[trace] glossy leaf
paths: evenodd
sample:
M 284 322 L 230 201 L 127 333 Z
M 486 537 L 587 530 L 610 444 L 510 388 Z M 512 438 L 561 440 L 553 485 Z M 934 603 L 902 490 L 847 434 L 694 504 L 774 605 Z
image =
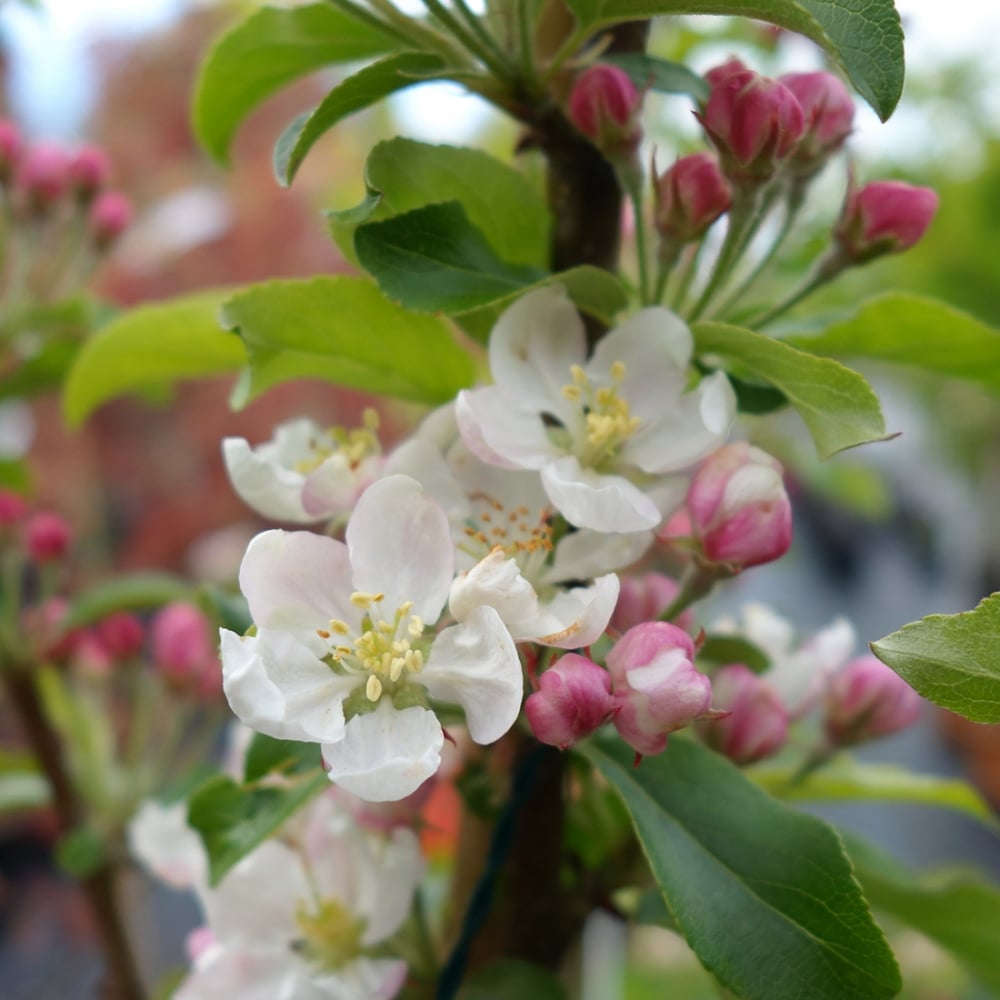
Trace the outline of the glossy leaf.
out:
M 616 23 L 662 15 L 703 14 L 730 15 L 759 19 L 805 35 L 824 48 L 842 68 L 858 91 L 884 120 L 891 114 L 901 94 L 904 70 L 903 37 L 899 16 L 892 0 L 566 0 L 582 28 L 590 31 Z
M 636 87 L 642 90 L 647 88 L 660 92 L 675 94 L 685 94 L 699 101 L 707 100 L 709 93 L 709 86 L 704 77 L 694 72 L 684 64 L 670 61 L 639 53 L 612 54 L 602 58 L 602 62 L 610 63 L 624 70 Z
M 746 779 L 732 764 L 691 740 L 674 737 L 664 753 L 632 767 L 632 750 L 619 740 L 590 741 L 580 749 L 621 795 L 628 809 L 655 880 L 676 923 L 698 958 L 726 987 L 747 1000 L 871 1000 L 893 996 L 900 988 L 899 973 L 892 955 L 855 882 L 840 840 L 826 823 L 782 805 Z
M 299 774 L 316 769 L 319 759 L 319 751 L 316 743 L 281 740 L 256 732 L 251 740 L 244 759 L 244 781 L 248 783 L 256 781 L 274 772 L 285 774 Z
M 337 85 L 315 109 L 297 117 L 279 138 L 274 151 L 274 169 L 279 181 L 285 185 L 291 184 L 303 160 L 317 140 L 344 118 L 376 103 L 388 95 L 426 81 L 427 76 L 443 69 L 445 64 L 440 56 L 430 53 L 408 51 L 387 56 L 363 68 Z
M 799 413 L 809 430 L 821 458 L 827 458 L 846 448 L 887 438 L 884 420 L 878 400 L 868 383 L 860 374 L 828 358 L 820 358 L 748 329 L 714 322 L 701 322 L 694 325 L 696 351 L 736 363 L 742 371 L 769 383 L 782 392 Z
M 872 644 L 872 651 L 924 697 L 975 722 L 1000 723 L 1000 593 L 995 593 L 981 601 L 974 610 L 952 615 L 935 614 L 909 624 Z
M 786 342 L 817 354 L 850 358 L 871 358 L 974 382 L 993 392 L 1000 392 L 1000 332 L 982 323 L 970 315 L 939 301 L 911 294 L 891 293 L 865 302 L 853 316 L 829 327 L 819 335 L 787 338 Z
M 63 623 L 65 629 L 76 628 L 94 623 L 114 612 L 157 608 L 173 601 L 190 600 L 193 595 L 193 588 L 183 578 L 160 572 L 139 572 L 117 576 L 106 582 L 91 586 L 72 602 Z
M 328 65 L 368 58 L 389 51 L 399 45 L 392 37 L 369 25 L 353 18 L 327 3 L 316 3 L 305 6 L 290 8 L 262 7 L 226 33 L 216 42 L 202 65 L 194 95 L 193 115 L 195 131 L 204 148 L 218 160 L 225 161 L 231 141 L 241 123 L 257 105 L 295 79 Z
M 316 378 L 374 393 L 430 404 L 444 403 L 474 380 L 473 361 L 455 339 L 447 322 L 439 317 L 415 315 L 388 301 L 371 281 L 341 276 L 299 280 L 275 281 L 251 287 L 227 301 L 224 312 L 226 324 L 239 331 L 250 357 L 250 374 L 241 403 L 282 382 L 298 378 Z
M 67 379 L 63 400 L 64 417 L 72 425 L 78 425 L 101 404 L 121 394 L 167 386 L 178 380 L 235 372 L 246 363 L 246 355 L 240 340 L 220 328 L 218 317 L 219 307 L 232 293 L 232 289 L 203 292 L 133 309 L 102 328 L 80 350 Z

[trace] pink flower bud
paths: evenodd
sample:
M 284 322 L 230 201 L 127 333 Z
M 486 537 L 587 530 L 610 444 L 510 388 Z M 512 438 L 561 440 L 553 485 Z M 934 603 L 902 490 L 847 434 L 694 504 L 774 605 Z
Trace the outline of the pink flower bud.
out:
M 913 186 L 899 181 L 876 181 L 858 190 L 851 185 L 834 235 L 846 254 L 855 262 L 862 263 L 880 255 L 905 251 L 920 240 L 933 218 L 939 203 L 938 195 L 930 188 Z
M 131 659 L 137 655 L 141 649 L 144 641 L 144 628 L 142 623 L 135 615 L 125 612 L 119 612 L 109 615 L 98 623 L 97 628 L 98 635 L 112 657 L 119 661 Z
M 713 702 L 717 709 L 729 711 L 729 715 L 723 719 L 699 724 L 698 732 L 705 742 L 737 764 L 749 764 L 776 753 L 786 743 L 789 716 L 777 692 L 743 664 L 734 664 L 722 668 L 712 678 Z
M 25 526 L 25 543 L 31 559 L 39 563 L 55 562 L 65 556 L 72 541 L 72 531 L 67 522 L 58 514 L 48 511 L 38 511 L 30 517 Z
M 655 181 L 655 223 L 661 236 L 682 243 L 697 239 L 731 206 L 731 190 L 720 169 L 716 157 L 706 151 L 681 157 Z
M 88 219 L 90 232 L 95 245 L 100 249 L 106 249 L 131 224 L 133 214 L 131 204 L 126 196 L 116 191 L 106 191 L 96 197 L 91 206 Z
M 793 163 L 800 172 L 810 174 L 816 171 L 845 141 L 852 131 L 855 107 L 851 94 L 838 76 L 827 72 L 784 74 L 778 80 L 795 95 L 804 112 L 805 132 L 793 155 Z
M 622 633 L 637 625 L 657 620 L 679 594 L 679 587 L 676 581 L 661 573 L 652 572 L 639 576 L 621 576 L 619 598 L 610 622 L 611 627 Z M 679 616 L 674 623 L 686 631 L 690 629 L 693 619 L 689 609 Z
M 825 696 L 826 732 L 832 743 L 842 746 L 852 745 L 892 733 L 907 727 L 916 721 L 921 711 L 921 699 L 898 674 L 870 654 L 853 660 L 831 680 Z
M 723 172 L 734 181 L 763 182 L 771 177 L 783 161 L 793 153 L 803 133 L 805 125 L 802 109 L 793 93 L 779 82 L 748 70 L 727 73 L 713 86 L 703 113 L 697 116 L 720 154 Z
M 75 671 L 97 678 L 106 677 L 111 671 L 114 664 L 114 657 L 96 630 L 88 628 L 74 632 L 69 657 L 70 664 Z
M 13 526 L 23 518 L 27 511 L 27 504 L 20 495 L 12 491 L 0 489 L 0 528 Z
M 632 627 L 612 648 L 607 657 L 617 712 L 612 720 L 622 738 L 640 754 L 650 755 L 662 752 L 666 745 L 668 734 L 688 725 L 697 719 L 716 717 L 710 707 L 712 693 L 710 679 L 693 668 L 694 646 L 691 638 L 678 627 L 664 622 L 651 622 Z
M 604 152 L 632 151 L 638 144 L 642 133 L 637 120 L 642 97 L 627 74 L 617 67 L 605 64 L 598 64 L 588 68 L 577 77 L 569 98 L 568 115 L 574 126 Z
M 616 707 L 611 694 L 611 680 L 608 672 L 583 656 L 571 653 L 564 655 L 540 676 L 539 690 L 529 696 L 525 704 L 525 713 L 534 734 L 541 742 L 566 749 L 595 730 L 610 718 Z
M 30 148 L 20 162 L 17 177 L 18 185 L 24 193 L 30 208 L 35 211 L 47 211 L 67 193 L 70 181 L 68 156 L 64 149 L 58 145 L 47 143 L 41 143 Z
M 732 57 L 726 62 L 707 71 L 704 76 L 711 88 L 718 86 L 730 77 L 734 75 L 753 72 L 743 61 L 736 57 Z
M 208 619 L 196 606 L 185 602 L 175 602 L 161 609 L 153 619 L 150 630 L 152 651 L 155 665 L 168 677 L 189 685 L 199 685 L 203 676 L 219 669 L 215 640 Z
M 5 182 L 11 177 L 23 151 L 23 139 L 19 128 L 12 122 L 6 119 L 0 119 L 0 181 Z
M 111 172 L 110 162 L 106 154 L 99 148 L 88 146 L 79 149 L 71 157 L 68 168 L 71 186 L 81 200 L 89 201 L 107 182 Z
M 713 562 L 748 567 L 772 561 L 785 553 L 791 544 L 792 522 L 791 506 L 782 481 L 782 467 L 774 458 L 745 442 L 735 442 L 718 449 L 701 464 L 691 482 L 686 502 L 694 530 L 701 543 L 703 554 Z

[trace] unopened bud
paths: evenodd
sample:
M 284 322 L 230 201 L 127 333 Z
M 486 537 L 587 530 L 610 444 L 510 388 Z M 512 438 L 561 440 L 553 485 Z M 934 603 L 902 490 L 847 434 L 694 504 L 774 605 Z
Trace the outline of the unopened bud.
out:
M 901 252 L 915 245 L 922 237 L 933 218 L 939 203 L 938 195 L 930 188 L 913 186 L 900 181 L 875 181 L 859 189 L 849 188 L 840 219 L 835 230 L 835 237 L 848 258 L 859 264 L 885 254 Z
M 115 191 L 108 191 L 100 194 L 94 199 L 89 212 L 88 220 L 91 236 L 98 249 L 107 249 L 131 223 L 133 215 L 131 203 L 125 195 Z
M 152 620 L 150 631 L 152 652 L 155 665 L 164 675 L 188 688 L 200 689 L 204 682 L 214 689 L 213 672 L 220 672 L 215 642 L 208 619 L 196 606 L 185 602 L 175 602 L 161 609 Z
M 17 174 L 17 182 L 24 195 L 30 210 L 37 212 L 45 212 L 52 208 L 67 192 L 70 182 L 68 157 L 64 149 L 58 145 L 47 143 L 41 143 L 30 148 L 21 160 Z
M 577 77 L 569 98 L 568 115 L 574 126 L 607 155 L 634 151 L 641 137 L 638 115 L 641 103 L 641 96 L 627 74 L 616 66 L 599 64 L 590 67 Z
M 698 732 L 705 742 L 737 764 L 749 764 L 776 753 L 786 743 L 789 717 L 780 697 L 764 680 L 742 664 L 733 664 L 722 668 L 712 676 L 713 706 L 729 713 L 727 717 L 698 725 Z
M 611 680 L 608 672 L 585 657 L 571 653 L 564 655 L 544 672 L 539 679 L 539 690 L 529 696 L 525 704 L 525 713 L 534 734 L 540 742 L 566 749 L 604 724 L 612 715 L 615 709 L 615 702 L 611 694 Z
M 754 72 L 741 60 L 734 56 L 725 62 L 707 71 L 704 76 L 710 87 L 714 88 L 730 77 L 738 74 Z
M 142 623 L 135 615 L 125 612 L 116 612 L 102 619 L 97 626 L 97 633 L 107 650 L 114 659 L 120 661 L 131 659 L 139 653 L 143 645 L 145 631 Z
M 713 86 L 703 112 L 697 116 L 719 153 L 723 171 L 732 181 L 762 183 L 771 178 L 780 166 L 794 151 L 803 134 L 805 123 L 802 109 L 793 93 L 781 83 L 747 70 L 727 72 Z
M 778 80 L 795 95 L 803 111 L 805 131 L 792 157 L 792 164 L 796 172 L 802 176 L 811 176 L 841 147 L 852 131 L 855 107 L 851 94 L 838 76 L 827 72 L 784 74 Z
M 661 573 L 651 572 L 640 576 L 621 576 L 620 581 L 619 598 L 610 622 L 612 628 L 622 634 L 637 625 L 657 620 L 676 598 L 680 589 L 676 581 Z M 690 609 L 679 615 L 674 623 L 685 630 L 689 629 L 693 620 Z
M 676 243 L 685 243 L 699 238 L 731 205 L 731 189 L 720 169 L 717 158 L 708 152 L 700 152 L 680 158 L 666 171 L 655 180 L 655 223 L 661 237 Z
M 0 119 L 0 183 L 6 183 L 12 176 L 23 151 L 23 139 L 20 129 L 12 122 L 6 119 Z
M 12 491 L 0 489 L 0 528 L 10 527 L 21 521 L 27 511 L 27 505 L 24 499 L 18 494 Z
M 110 162 L 106 154 L 99 148 L 87 146 L 79 149 L 72 156 L 69 162 L 69 174 L 71 186 L 79 199 L 86 202 L 91 200 L 106 184 L 110 175 Z
M 691 638 L 678 627 L 664 622 L 650 622 L 633 627 L 616 643 L 607 656 L 616 708 L 614 724 L 622 738 L 641 755 L 660 754 L 665 748 L 668 734 L 684 727 L 699 719 L 718 717 L 711 709 L 712 692 L 710 679 L 693 668 L 694 646 Z
M 827 734 L 832 743 L 839 746 L 848 746 L 886 735 L 907 727 L 916 721 L 921 711 L 920 698 L 906 682 L 890 668 L 873 656 L 863 656 L 852 661 L 831 680 L 825 696 L 825 725 Z
M 686 502 L 694 531 L 700 541 L 703 554 L 712 562 L 748 567 L 772 561 L 785 553 L 790 546 L 792 531 L 791 506 L 783 484 L 781 465 L 772 457 L 745 442 L 736 442 L 724 446 L 708 457 L 697 470 L 689 487 Z
M 31 558 L 37 563 L 47 563 L 57 561 L 65 556 L 72 542 L 72 530 L 66 521 L 58 514 L 48 511 L 39 511 L 32 515 L 25 524 L 24 533 L 26 547 Z

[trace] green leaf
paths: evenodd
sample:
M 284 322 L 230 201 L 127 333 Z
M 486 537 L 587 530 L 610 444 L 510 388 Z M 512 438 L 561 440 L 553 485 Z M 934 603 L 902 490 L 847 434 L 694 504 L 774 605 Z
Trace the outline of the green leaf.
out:
M 591 741 L 579 748 L 623 797 L 654 877 L 678 926 L 698 958 L 726 987 L 747 1000 L 871 1000 L 893 996 L 901 986 L 895 961 L 861 894 L 837 834 L 823 822 L 777 802 L 745 778 L 732 764 L 691 740 L 673 738 L 665 752 L 632 768 L 632 750 L 619 740 Z
M 373 283 L 364 279 L 339 276 L 300 280 L 276 281 L 255 286 L 229 299 L 224 309 L 224 321 L 239 332 L 251 357 L 247 396 L 252 399 L 274 385 L 296 378 L 318 378 L 366 391 L 429 404 L 445 403 L 474 381 L 473 361 L 455 339 L 447 322 L 439 317 L 415 315 L 388 301 Z
M 72 629 L 91 624 L 117 611 L 130 611 L 157 608 L 174 601 L 191 600 L 194 592 L 190 584 L 182 578 L 167 573 L 155 572 L 137 572 L 116 577 L 104 583 L 91 586 L 73 601 L 62 624 L 64 629 Z
M 699 322 L 693 328 L 697 351 L 737 363 L 741 369 L 779 389 L 797 410 L 808 428 L 821 458 L 825 459 L 846 448 L 888 438 L 878 399 L 865 379 L 858 373 L 826 358 L 819 358 L 764 335 L 744 328 L 714 322 Z
M 638 924 L 659 926 L 679 934 L 681 932 L 673 916 L 668 909 L 661 892 L 656 889 L 652 889 L 642 893 L 632 919 Z
M 761 673 L 770 667 L 770 660 L 765 652 L 748 640 L 737 636 L 721 634 L 707 636 L 697 652 L 698 659 L 721 666 L 729 664 L 743 664 L 755 673 Z
M 459 201 L 473 227 L 479 230 L 500 258 L 514 263 L 544 266 L 548 258 L 551 218 L 545 200 L 528 179 L 518 170 L 479 150 L 443 145 L 431 145 L 404 138 L 397 138 L 377 144 L 368 156 L 365 171 L 368 196 L 356 209 L 331 214 L 342 227 L 382 219 L 438 202 Z
M 895 671 L 922 696 L 975 722 L 1000 723 L 1000 593 L 994 593 L 981 601 L 974 610 L 952 615 L 931 615 L 910 624 L 870 645 L 874 654 Z
M 193 115 L 195 131 L 204 148 L 219 161 L 225 161 L 230 143 L 239 125 L 257 105 L 295 79 L 328 65 L 369 58 L 395 48 L 398 44 L 391 36 L 353 18 L 327 3 L 314 4 L 288 9 L 264 7 L 227 32 L 216 42 L 202 65 L 194 93 Z
M 903 293 L 890 293 L 865 302 L 851 318 L 834 324 L 817 336 L 799 336 L 785 340 L 807 351 L 827 356 L 872 358 L 974 382 L 993 392 L 1000 392 L 1000 332 L 983 324 L 968 314 L 934 299 Z
M 566 990 L 550 971 L 525 961 L 513 959 L 502 959 L 471 975 L 459 994 L 460 1000 L 545 1000 L 567 1000 Z
M 210 881 L 213 886 L 242 858 L 278 830 L 283 824 L 312 798 L 329 786 L 329 780 L 321 770 L 282 787 L 240 786 L 227 776 L 218 776 L 205 783 L 191 798 L 188 805 L 188 824 L 201 835 L 209 860 Z
M 0 388 L 0 400 L 23 398 L 58 386 L 64 379 L 81 347 L 81 343 L 76 341 L 57 339 L 43 342 L 37 352 L 26 358 L 12 371 L 4 376 Z
M 776 796 L 789 801 L 813 801 L 868 800 L 882 802 L 899 802 L 939 807 L 963 813 L 1000 832 L 1000 824 L 992 810 L 975 789 L 960 779 L 914 773 L 898 765 L 886 763 L 863 763 L 845 752 L 830 764 L 791 784 L 796 768 L 768 764 L 755 767 L 746 773 L 756 783 Z
M 1000 994 L 1000 964 L 997 960 L 997 948 L 1000 941 L 1000 890 L 975 874 L 918 876 L 897 864 L 894 859 L 856 836 L 845 833 L 844 838 L 858 878 L 867 897 L 874 907 L 917 930 L 949 952 L 969 973 L 994 994 Z
M 124 314 L 101 329 L 79 352 L 67 379 L 63 401 L 64 418 L 75 427 L 103 402 L 123 393 L 162 387 L 181 379 L 209 376 L 237 371 L 247 362 L 240 340 L 219 328 L 218 309 L 232 294 L 232 289 L 218 289 L 137 308 Z
M 689 95 L 699 101 L 707 100 L 710 90 L 709 86 L 704 77 L 694 72 L 684 64 L 670 61 L 639 53 L 605 55 L 601 61 L 615 65 L 624 70 L 636 87 L 641 90 L 647 88 L 660 92 Z
M 104 839 L 99 832 L 88 827 L 78 827 L 61 837 L 55 847 L 55 859 L 59 867 L 68 874 L 76 878 L 84 878 L 94 872 L 107 861 L 107 853 Z
M 388 56 L 365 67 L 336 86 L 315 109 L 297 117 L 279 138 L 274 151 L 274 169 L 279 182 L 287 186 L 292 182 L 304 158 L 318 139 L 345 117 L 372 105 L 390 94 L 427 81 L 429 75 L 444 69 L 445 63 L 441 56 L 431 53 L 406 51 Z
M 255 733 L 247 750 L 244 762 L 244 781 L 250 783 L 258 780 L 273 772 L 292 775 L 315 770 L 319 762 L 320 753 L 317 744 L 304 742 L 280 740 L 260 733 Z
M 563 284 L 579 308 L 601 319 L 608 319 L 627 304 L 627 293 L 618 278 L 594 267 L 580 267 L 555 275 L 547 275 L 539 268 L 510 264 L 500 259 L 478 229 L 469 220 L 460 202 L 453 201 L 423 207 L 382 221 L 364 224 L 355 232 L 355 246 L 360 264 L 374 276 L 386 295 L 410 309 L 459 314 L 506 302 L 541 284 L 556 282 Z
M 903 39 L 899 16 L 892 0 L 566 0 L 577 19 L 583 34 L 612 24 L 662 15 L 702 14 L 729 15 L 759 19 L 805 35 L 824 48 L 844 71 L 861 94 L 884 121 L 892 112 L 902 91 L 904 68 Z

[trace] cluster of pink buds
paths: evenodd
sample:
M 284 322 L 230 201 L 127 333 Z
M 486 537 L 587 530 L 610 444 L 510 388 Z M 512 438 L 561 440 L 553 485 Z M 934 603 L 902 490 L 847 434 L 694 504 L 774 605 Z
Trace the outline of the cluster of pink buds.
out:
M 180 690 L 189 691 L 206 698 L 212 698 L 222 692 L 222 673 L 217 651 L 217 641 L 212 624 L 203 612 L 194 605 L 186 602 L 175 602 L 164 607 L 153 618 L 150 629 L 153 660 L 156 667 L 171 684 Z

